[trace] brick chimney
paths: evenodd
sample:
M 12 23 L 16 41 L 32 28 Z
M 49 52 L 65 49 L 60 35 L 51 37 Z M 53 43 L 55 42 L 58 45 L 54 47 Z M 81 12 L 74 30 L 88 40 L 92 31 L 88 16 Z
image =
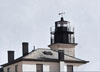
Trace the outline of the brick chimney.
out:
M 23 42 L 22 45 L 22 52 L 23 56 L 27 55 L 28 53 L 28 42 Z
M 8 63 L 12 62 L 13 60 L 14 62 L 14 51 L 8 51 Z
M 58 57 L 60 61 L 64 61 L 64 50 L 59 50 L 58 53 Z

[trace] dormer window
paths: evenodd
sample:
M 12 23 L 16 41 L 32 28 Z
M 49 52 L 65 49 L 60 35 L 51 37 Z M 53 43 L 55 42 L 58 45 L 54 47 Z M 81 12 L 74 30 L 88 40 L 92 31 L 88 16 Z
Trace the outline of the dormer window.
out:
M 44 51 L 43 54 L 48 55 L 53 55 L 52 52 L 48 51 Z

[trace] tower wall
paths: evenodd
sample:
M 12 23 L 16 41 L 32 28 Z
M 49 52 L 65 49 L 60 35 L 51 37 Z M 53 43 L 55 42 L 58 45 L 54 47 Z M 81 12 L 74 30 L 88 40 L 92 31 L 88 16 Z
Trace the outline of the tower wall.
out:
M 57 44 L 49 45 L 49 46 L 51 49 L 56 51 L 60 50 L 64 50 L 64 53 L 71 56 L 75 56 L 75 44 L 68 44 L 56 43 Z

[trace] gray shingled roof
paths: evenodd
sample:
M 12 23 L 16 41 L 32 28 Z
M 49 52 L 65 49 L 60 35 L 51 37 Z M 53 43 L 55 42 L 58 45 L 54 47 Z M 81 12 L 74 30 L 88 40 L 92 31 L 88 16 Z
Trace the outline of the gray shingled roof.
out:
M 5 66 L 4 67 L 8 65 L 13 64 L 20 61 L 38 61 L 51 62 L 59 62 L 58 56 L 58 52 L 50 49 L 40 48 L 37 49 L 32 51 L 27 55 L 23 57 L 23 56 L 14 60 L 13 62 L 4 64 L 1 66 Z M 66 54 L 64 54 L 64 61 L 68 63 L 83 63 L 84 64 L 88 62 L 89 61 L 82 60 L 78 58 L 71 56 L 70 56 Z M 47 53 L 49 52 L 49 54 L 45 54 L 44 52 L 48 52 Z
M 38 48 L 40 49 L 37 49 L 33 52 L 32 52 L 23 58 L 30 59 L 39 59 L 43 58 L 52 59 L 58 59 L 58 52 L 50 49 Z M 65 54 L 64 53 L 64 58 L 65 62 L 66 60 L 70 61 L 68 60 L 75 61 L 85 61 L 80 59 L 79 59 L 69 55 Z M 42 52 L 51 52 L 53 54 L 51 55 L 45 54 Z

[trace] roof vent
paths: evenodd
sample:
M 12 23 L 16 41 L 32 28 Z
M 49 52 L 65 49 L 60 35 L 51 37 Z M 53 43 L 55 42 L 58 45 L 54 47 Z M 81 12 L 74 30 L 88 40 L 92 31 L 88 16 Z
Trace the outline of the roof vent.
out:
M 48 51 L 44 51 L 43 54 L 48 55 L 53 55 L 52 52 Z

